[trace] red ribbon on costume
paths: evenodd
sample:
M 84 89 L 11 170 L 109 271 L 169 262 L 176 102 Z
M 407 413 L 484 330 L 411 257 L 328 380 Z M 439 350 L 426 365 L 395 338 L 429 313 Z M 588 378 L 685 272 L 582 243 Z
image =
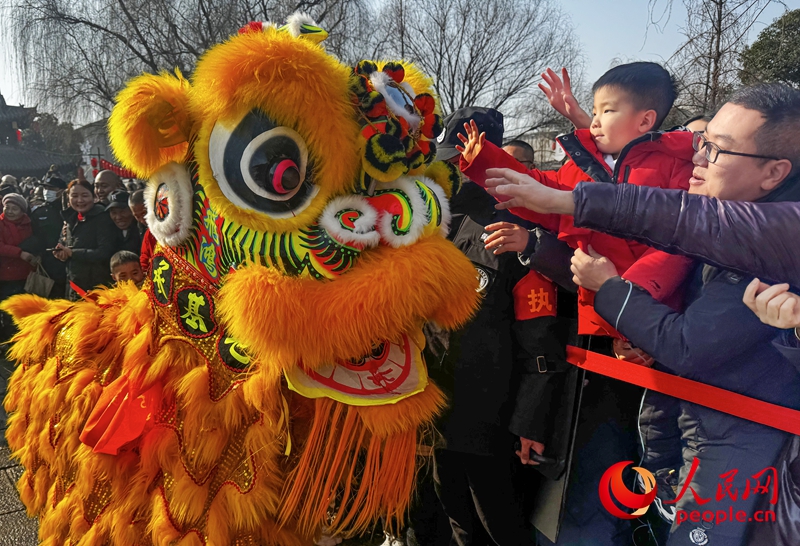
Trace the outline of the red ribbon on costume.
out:
M 161 385 L 157 383 L 144 392 L 129 381 L 127 377 L 121 376 L 104 388 L 80 435 L 80 441 L 91 447 L 93 452 L 116 455 L 124 445 L 140 437 L 148 424 L 152 423 L 155 412 L 160 406 L 162 395 Z
M 796 435 L 800 435 L 800 411 L 769 403 L 723 389 L 589 351 L 572 346 L 567 346 L 567 361 L 580 368 L 668 395 L 750 421 L 764 425 Z
M 80 296 L 83 299 L 87 301 L 92 301 L 89 297 L 87 292 L 81 288 L 76 284 L 72 281 L 69 281 L 70 286 L 74 292 Z

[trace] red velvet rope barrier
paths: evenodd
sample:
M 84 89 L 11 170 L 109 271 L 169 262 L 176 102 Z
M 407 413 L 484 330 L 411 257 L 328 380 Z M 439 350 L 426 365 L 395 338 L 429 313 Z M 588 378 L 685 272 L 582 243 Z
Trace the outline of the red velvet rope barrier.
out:
M 738 417 L 800 436 L 800 411 L 769 403 L 716 387 L 596 353 L 572 346 L 567 346 L 567 360 L 572 364 L 586 370 L 652 390 Z

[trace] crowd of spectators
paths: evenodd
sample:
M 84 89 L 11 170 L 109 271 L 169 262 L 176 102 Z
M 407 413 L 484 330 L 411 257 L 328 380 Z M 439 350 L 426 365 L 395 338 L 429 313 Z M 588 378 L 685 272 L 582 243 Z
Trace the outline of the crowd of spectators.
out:
M 405 541 L 411 544 L 608 546 L 787 545 L 800 543 L 800 438 L 787 432 L 780 418 L 767 419 L 757 401 L 792 410 L 800 409 L 800 305 L 796 240 L 800 187 L 800 91 L 779 83 L 739 89 L 717 113 L 695 115 L 679 127 L 659 130 L 677 95 L 676 86 L 667 71 L 655 63 L 630 63 L 612 68 L 595 83 L 592 115 L 582 110 L 570 90 L 568 73 L 546 72 L 542 87 L 552 106 L 574 124 L 576 131 L 558 138 L 567 158 L 558 171 L 538 170 L 532 151 L 523 140 L 503 141 L 502 114 L 487 108 L 465 108 L 448 117 L 437 158 L 457 164 L 465 177 L 463 189 L 451 202 L 453 221 L 450 237 L 477 268 L 484 302 L 473 321 L 447 338 L 428 329 L 427 363 L 432 377 L 448 392 L 450 407 L 437 424 L 445 439 L 434 449 L 435 469 L 431 479 L 419 478 L 420 495 Z M 567 344 L 609 357 L 623 371 L 647 366 L 660 374 L 694 380 L 709 401 L 699 404 L 596 373 L 580 371 L 567 361 Z M 654 508 L 628 520 L 599 502 L 609 468 L 626 460 L 648 470 L 655 478 Z M 739 394 L 756 402 L 746 412 L 715 409 Z M 625 473 L 624 485 L 635 494 L 645 493 L 645 483 Z M 547 533 L 528 528 L 536 518 Z M 764 510 L 775 512 L 763 523 L 758 517 Z M 751 494 L 754 479 L 761 494 Z
M 452 334 L 426 324 L 426 360 L 431 378 L 448 394 L 449 406 L 436 425 L 441 437 L 434 449 L 435 472 L 421 475 L 406 535 L 409 544 L 475 546 L 777 545 L 800 544 L 800 438 L 754 415 L 752 420 L 577 368 L 567 361 L 568 344 L 613 358 L 617 366 L 640 366 L 792 410 L 800 410 L 800 262 L 793 246 L 800 221 L 800 91 L 778 83 L 739 89 L 718 112 L 696 115 L 670 131 L 660 129 L 677 96 L 675 81 L 656 63 L 628 63 L 609 70 L 595 84 L 592 114 L 582 111 L 571 91 L 567 72 L 546 72 L 542 87 L 551 105 L 574 124 L 577 130 L 558 139 L 568 158 L 559 170 L 538 170 L 533 148 L 523 140 L 504 141 L 502 113 L 488 108 L 462 108 L 447 117 L 436 158 L 457 165 L 466 178 L 461 191 L 452 197 L 450 240 L 474 263 L 483 303 L 470 323 Z M 29 274 L 41 270 L 55 282 L 48 297 L 75 299 L 96 286 L 128 281 L 140 285 L 148 270 L 153 238 L 147 231 L 142 185 L 103 170 L 91 183 L 80 177 L 68 183 L 53 171 L 41 180 L 3 176 L 0 185 L 0 300 L 24 291 Z M 608 469 L 622 461 L 635 461 L 654 476 L 657 493 L 653 510 L 630 519 L 618 517 L 597 499 Z M 777 511 L 773 525 L 754 526 L 751 520 L 719 520 L 718 513 Z M 531 530 L 530 512 L 548 505 L 558 533 Z M 744 484 L 768 469 L 776 470 L 773 482 L 759 485 L 761 493 L 775 491 L 775 503 L 763 494 L 744 494 Z M 645 490 L 626 474 L 632 496 Z M 702 512 L 703 520 L 681 519 Z
M 23 293 L 29 275 L 34 272 L 49 277 L 54 283 L 46 297 L 77 299 L 81 293 L 102 285 L 111 285 L 117 277 L 113 271 L 113 257 L 117 257 L 118 266 L 129 261 L 129 255 L 140 256 L 143 241 L 153 237 L 148 233 L 144 212 L 143 184 L 135 180 L 123 180 L 112 171 L 99 171 L 92 184 L 82 176 L 67 183 L 55 169 L 51 169 L 40 179 L 29 177 L 18 179 L 10 175 L 1 176 L 0 186 L 3 208 L 0 218 L 0 302 L 13 294 Z M 9 316 L 2 314 L 2 341 L 7 340 L 14 331 Z M 141 284 L 142 270 L 137 274 L 127 271 L 121 276 L 122 280 L 132 278 Z M 120 262 L 118 254 L 122 251 L 128 252 Z M 143 263 L 140 267 L 147 269 L 148 263 Z

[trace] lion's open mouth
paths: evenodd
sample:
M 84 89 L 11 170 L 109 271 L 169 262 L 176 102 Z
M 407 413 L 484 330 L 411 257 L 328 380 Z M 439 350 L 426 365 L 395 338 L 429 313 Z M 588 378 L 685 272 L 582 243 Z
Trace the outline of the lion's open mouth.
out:
M 286 371 L 286 375 L 290 388 L 308 398 L 328 397 L 346 403 L 359 406 L 392 403 L 422 391 L 427 384 L 427 376 L 421 350 L 422 341 L 420 332 L 414 340 L 410 334 L 403 334 L 398 341 L 385 341 L 377 344 L 369 354 L 356 359 L 338 359 L 332 363 L 310 369 L 302 364 Z

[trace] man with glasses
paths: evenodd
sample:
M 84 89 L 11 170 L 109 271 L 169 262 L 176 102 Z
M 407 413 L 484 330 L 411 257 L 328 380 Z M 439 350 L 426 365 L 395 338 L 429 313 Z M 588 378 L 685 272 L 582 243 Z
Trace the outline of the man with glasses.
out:
M 687 284 L 687 308 L 679 313 L 653 300 L 651 296 L 619 278 L 604 258 L 583 256 L 572 260 L 578 283 L 598 290 L 594 308 L 603 318 L 613 321 L 623 334 L 673 372 L 684 377 L 786 407 L 800 409 L 800 376 L 772 342 L 781 331 L 762 323 L 741 301 L 752 277 L 701 264 Z M 780 83 L 742 89 L 713 117 L 704 134 L 694 136 L 695 157 L 689 193 L 733 201 L 776 202 L 797 199 L 800 176 L 800 92 Z M 772 468 L 789 434 L 690 403 L 681 402 L 680 425 L 684 465 L 680 473 L 680 486 L 687 489 L 676 506 L 679 511 L 745 512 L 745 521 L 688 521 L 672 526 L 669 545 L 684 544 L 743 544 L 760 495 L 744 495 L 748 481 L 765 469 Z M 529 206 L 540 212 L 570 214 L 575 210 L 571 194 L 564 192 L 558 194 L 517 173 L 490 170 L 488 184 L 496 194 L 513 198 L 502 206 Z M 647 207 L 652 222 L 674 223 L 674 218 Z M 766 474 L 760 475 L 760 485 L 765 486 Z M 634 215 L 641 211 L 629 208 L 628 214 Z M 708 237 L 715 238 L 714 230 L 708 229 Z M 769 492 L 776 487 L 773 477 Z M 721 221 L 717 229 L 726 229 Z
M 721 145 L 731 148 L 751 149 L 756 152 L 759 148 L 774 149 L 772 145 L 781 146 L 777 139 L 768 135 L 761 136 L 762 146 L 759 146 L 758 137 L 747 141 L 744 136 L 735 136 L 737 132 L 729 130 L 723 122 L 723 128 L 719 129 L 720 121 L 713 125 L 711 121 L 704 132 L 693 132 L 693 147 L 700 157 L 695 160 L 696 167 L 690 180 L 690 193 L 694 193 L 712 196 L 722 199 L 733 199 L 743 201 L 757 201 L 764 197 L 790 175 L 800 170 L 800 165 L 794 166 L 791 160 L 773 155 L 760 154 L 723 149 Z M 723 108 L 729 107 L 728 111 L 722 110 L 715 117 L 735 125 L 730 118 L 734 118 L 744 107 L 729 102 Z M 752 180 L 747 180 L 746 175 L 757 175 L 765 177 L 760 184 L 754 185 Z M 763 160 L 757 162 L 749 161 L 741 158 L 751 158 Z M 732 176 L 732 170 L 737 171 L 738 175 Z M 784 135 L 791 140 L 791 135 Z M 721 155 L 726 157 L 720 161 Z

